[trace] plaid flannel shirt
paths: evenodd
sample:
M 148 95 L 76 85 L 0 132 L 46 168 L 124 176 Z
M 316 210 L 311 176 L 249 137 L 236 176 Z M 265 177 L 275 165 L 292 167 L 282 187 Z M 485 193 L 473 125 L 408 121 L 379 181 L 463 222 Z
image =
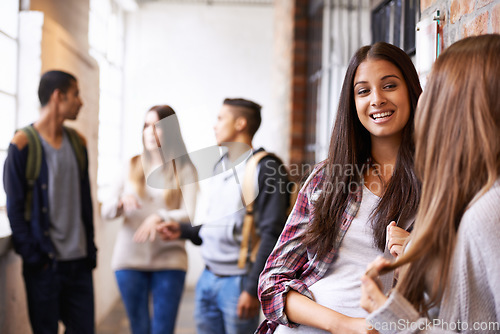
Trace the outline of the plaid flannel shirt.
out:
M 308 288 L 323 277 L 331 264 L 336 258 L 341 242 L 358 211 L 362 200 L 362 187 L 357 187 L 358 191 L 349 195 L 347 207 L 343 213 L 340 232 L 336 243 L 328 254 L 321 259 L 303 244 L 303 238 L 313 216 L 313 203 L 320 195 L 323 178 L 325 162 L 317 166 L 299 193 L 296 203 L 283 231 L 274 249 L 267 260 L 266 265 L 260 276 L 258 293 L 266 319 L 255 332 L 260 334 L 273 333 L 279 324 L 297 328 L 298 325 L 289 321 L 284 312 L 285 299 L 288 291 L 292 289 L 312 299 L 312 294 Z

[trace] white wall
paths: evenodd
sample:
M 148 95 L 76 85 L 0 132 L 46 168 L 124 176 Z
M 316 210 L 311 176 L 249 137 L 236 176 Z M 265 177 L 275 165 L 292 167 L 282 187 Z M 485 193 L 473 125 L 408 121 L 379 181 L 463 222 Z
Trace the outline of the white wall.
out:
M 278 125 L 280 116 L 272 110 L 272 83 L 274 8 L 270 6 L 238 6 L 187 4 L 149 3 L 129 15 L 127 20 L 125 78 L 125 121 L 124 156 L 129 157 L 141 151 L 141 134 L 144 114 L 150 106 L 157 104 L 170 104 L 177 112 L 188 151 L 192 151 L 216 144 L 212 128 L 224 97 L 241 97 L 251 99 L 263 106 L 262 113 L 263 123 L 254 140 L 254 146 L 264 146 L 269 150 L 279 152 L 283 147 L 280 143 L 289 139 L 279 134 L 284 132 Z M 196 281 L 203 265 L 197 248 L 189 246 L 190 262 L 187 284 L 192 286 Z
M 162 3 L 150 3 L 140 7 L 139 11 L 130 14 L 127 23 L 127 37 L 125 78 L 127 129 L 141 129 L 143 116 L 148 107 L 156 103 L 168 103 L 175 109 L 182 124 L 186 143 L 190 149 L 202 148 L 209 144 L 215 144 L 212 128 L 223 99 L 227 97 L 243 97 L 255 100 L 263 106 L 263 126 L 256 135 L 255 142 L 260 145 L 265 141 L 265 134 L 270 132 L 265 123 L 272 118 L 270 107 L 271 93 L 271 75 L 273 36 L 273 6 L 263 6 L 181 5 Z M 129 137 L 125 144 L 125 152 L 131 154 L 140 150 L 140 131 L 135 131 L 136 137 Z
M 108 312 L 115 302 L 119 295 L 110 265 L 110 258 L 114 241 L 119 224 L 102 224 L 98 210 L 96 177 L 97 173 L 97 154 L 99 98 L 99 70 L 96 61 L 88 55 L 88 22 L 89 0 L 68 1 L 62 0 L 31 0 L 27 8 L 35 12 L 22 12 L 21 18 L 20 40 L 19 98 L 18 127 L 36 120 L 39 116 L 39 102 L 37 96 L 37 91 L 40 74 L 50 69 L 60 69 L 75 74 L 78 79 L 81 94 L 84 105 L 76 122 L 68 123 L 86 136 L 89 156 L 89 168 L 94 210 L 95 241 L 98 248 L 98 266 L 94 273 L 95 302 L 96 306 L 96 321 L 99 322 Z M 4 281 L 9 292 L 7 305 L 9 312 L 15 312 L 15 317 L 7 318 L 3 327 L 6 333 L 26 333 L 29 329 L 21 270 L 20 259 L 17 255 L 9 254 L 8 260 L 0 259 L 0 282 L 3 268 L 9 271 Z M 4 333 L 1 326 L 0 332 Z M 0 302 L 0 308 L 4 304 Z

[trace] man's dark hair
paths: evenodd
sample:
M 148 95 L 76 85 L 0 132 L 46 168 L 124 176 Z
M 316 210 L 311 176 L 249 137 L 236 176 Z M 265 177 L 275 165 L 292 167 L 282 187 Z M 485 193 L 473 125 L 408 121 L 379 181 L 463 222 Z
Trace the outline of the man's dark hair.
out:
M 232 111 L 235 117 L 244 117 L 247 121 L 247 127 L 249 135 L 253 138 L 255 134 L 260 126 L 261 122 L 261 105 L 258 104 L 252 101 L 241 98 L 236 98 L 232 99 L 230 98 L 226 98 L 223 103 L 225 105 L 233 106 Z
M 76 83 L 77 79 L 72 75 L 68 73 L 61 71 L 53 70 L 55 71 L 49 71 L 43 74 L 40 81 L 38 92 L 38 96 L 42 107 L 44 107 L 48 103 L 53 92 L 57 89 L 64 93 L 66 93 L 72 83 Z

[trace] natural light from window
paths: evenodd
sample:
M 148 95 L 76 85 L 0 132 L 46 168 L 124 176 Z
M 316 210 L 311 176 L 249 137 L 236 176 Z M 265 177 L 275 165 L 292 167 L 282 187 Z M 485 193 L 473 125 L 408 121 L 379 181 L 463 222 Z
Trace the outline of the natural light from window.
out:
M 121 155 L 122 149 L 121 144 L 122 130 L 123 68 L 124 13 L 119 6 L 115 5 L 109 0 L 91 0 L 90 4 L 89 25 L 89 41 L 91 48 L 90 53 L 97 61 L 99 65 L 100 79 L 99 122 L 98 157 L 98 198 L 100 202 L 108 196 L 111 184 L 115 177 L 116 171 L 121 169 Z
M 9 144 L 15 130 L 17 110 L 18 54 L 18 25 L 19 20 L 18 10 L 19 2 L 16 0 L 1 0 L 0 5 L 0 101 L 0 175 L 3 175 L 3 167 Z M 6 204 L 6 198 L 3 186 L 3 177 L 0 177 L 0 208 L 4 208 Z
M 17 113 L 18 58 L 18 50 L 19 0 L 2 0 L 0 3 L 0 105 L 0 209 L 0 238 L 6 236 L 10 235 L 10 227 L 7 220 L 5 211 L 6 201 L 6 196 L 3 185 L 3 168 L 9 144 L 15 130 Z

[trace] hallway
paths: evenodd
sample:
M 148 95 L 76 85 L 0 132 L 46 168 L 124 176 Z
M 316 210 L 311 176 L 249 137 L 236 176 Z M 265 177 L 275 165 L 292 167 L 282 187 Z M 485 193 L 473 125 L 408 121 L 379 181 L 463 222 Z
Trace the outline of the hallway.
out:
M 130 334 L 129 324 L 125 312 L 123 304 L 120 298 L 115 304 L 110 312 L 100 324 L 98 324 L 96 334 Z M 195 334 L 195 327 L 193 319 L 194 305 L 194 288 L 189 288 L 185 290 L 182 298 L 176 325 L 175 334 Z

